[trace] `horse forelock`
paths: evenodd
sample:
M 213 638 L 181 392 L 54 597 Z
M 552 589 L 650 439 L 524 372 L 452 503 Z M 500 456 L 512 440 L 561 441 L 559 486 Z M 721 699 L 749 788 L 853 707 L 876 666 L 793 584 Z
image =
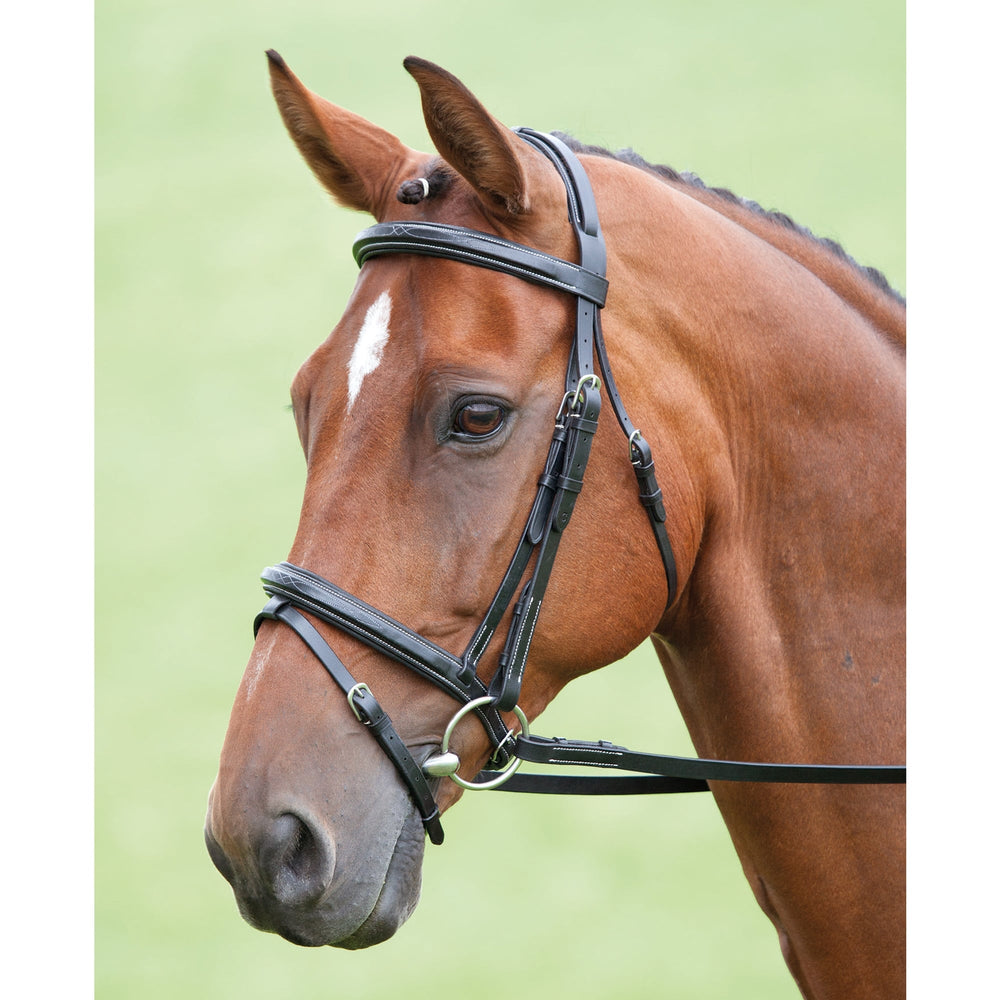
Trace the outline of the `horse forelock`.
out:
M 458 177 L 457 172 L 438 157 L 428 164 L 422 177 L 406 180 L 400 186 L 396 195 L 397 200 L 404 204 L 414 204 L 446 194 Z
M 743 208 L 753 215 L 806 238 L 847 264 L 880 291 L 901 305 L 906 305 L 905 297 L 892 287 L 885 275 L 878 269 L 860 264 L 835 240 L 817 235 L 781 211 L 764 209 L 758 202 L 737 195 L 729 189 L 709 186 L 695 173 L 678 171 L 667 165 L 650 163 L 630 148 L 615 151 L 581 142 L 568 134 L 555 132 L 576 153 L 604 157 L 635 167 L 653 175 L 666 182 L 713 195 L 727 203 Z

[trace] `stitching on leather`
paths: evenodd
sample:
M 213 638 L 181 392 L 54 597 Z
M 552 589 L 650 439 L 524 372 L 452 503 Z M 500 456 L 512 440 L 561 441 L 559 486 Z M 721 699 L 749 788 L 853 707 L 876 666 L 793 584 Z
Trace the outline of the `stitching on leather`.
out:
M 619 760 L 623 759 L 624 753 L 587 747 L 584 750 L 586 754 L 599 754 Z M 560 763 L 582 763 L 581 759 L 573 761 L 557 761 Z M 600 766 L 607 766 L 612 767 L 616 764 L 604 764 Z
M 295 604 L 300 603 L 327 620 L 331 617 L 338 620 L 332 623 L 344 626 L 346 631 L 354 631 L 368 637 L 372 641 L 368 644 L 382 650 L 388 651 L 405 660 L 420 672 L 432 675 L 451 690 L 459 694 L 464 694 L 461 688 L 446 675 L 440 672 L 411 654 L 389 643 L 376 633 L 339 613 L 333 608 L 317 602 L 299 593 L 289 595 Z
M 293 604 L 301 602 L 322 618 L 330 616 L 338 620 L 332 624 L 344 625 L 348 631 L 352 629 L 369 637 L 374 647 L 394 654 L 405 660 L 420 672 L 447 687 L 449 691 L 464 697 L 465 693 L 461 687 L 431 665 L 425 663 L 405 651 L 392 645 L 376 633 L 360 625 L 333 607 L 319 603 L 298 591 L 298 584 L 313 586 L 335 598 L 342 596 L 345 602 L 362 611 L 367 611 L 386 624 L 416 638 L 424 648 L 446 655 L 446 651 L 438 650 L 417 634 L 409 632 L 401 624 L 393 621 L 357 599 L 350 600 L 351 596 L 331 589 L 331 585 L 322 586 L 319 581 L 284 568 L 272 567 L 275 577 L 284 577 L 293 590 L 291 594 L 284 594 Z M 501 738 L 495 721 L 482 712 L 476 712 L 496 742 Z M 502 727 L 502 732 L 506 735 L 506 727 Z
M 468 249 L 448 246 L 447 253 L 451 258 L 461 261 L 499 263 L 503 264 L 503 270 L 515 276 L 526 275 L 528 280 L 541 281 L 560 290 L 573 292 L 577 291 L 576 286 L 568 282 L 525 266 L 516 264 L 505 258 L 494 257 Z M 387 240 L 379 241 L 378 246 L 370 249 L 368 256 L 389 252 L 397 247 L 414 253 L 414 245 L 408 243 L 394 244 Z M 557 258 L 538 258 L 565 264 Z M 430 244 L 435 249 L 445 249 L 436 244 Z M 486 265 L 474 263 L 474 267 Z
M 338 589 L 333 589 L 331 585 L 324 585 L 315 580 L 298 576 L 303 582 L 327 593 L 335 600 L 339 600 L 373 617 L 391 630 L 396 631 L 409 638 L 414 640 L 425 649 L 437 656 L 450 656 L 447 652 L 435 646 L 416 633 L 408 629 L 400 623 L 390 618 L 371 606 Z M 339 613 L 335 607 L 330 606 L 326 609 L 335 614 Z
M 595 767 L 600 767 L 612 769 L 617 769 L 618 764 L 596 761 L 569 760 L 553 758 L 546 763 L 569 765 Z

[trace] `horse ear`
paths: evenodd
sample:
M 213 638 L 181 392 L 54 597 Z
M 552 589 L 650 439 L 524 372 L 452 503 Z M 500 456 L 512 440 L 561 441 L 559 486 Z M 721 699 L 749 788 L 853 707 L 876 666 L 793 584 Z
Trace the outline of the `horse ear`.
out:
M 277 51 L 269 50 L 271 87 L 277 104 L 287 130 L 307 163 L 324 187 L 343 205 L 382 217 L 384 192 L 395 190 L 392 179 L 408 163 L 418 156 L 395 137 L 359 116 L 340 108 L 307 89 L 291 71 Z
M 404 67 L 414 78 L 419 86 L 428 133 L 441 156 L 473 186 L 488 209 L 494 212 L 499 209 L 515 216 L 529 212 L 531 205 L 530 191 L 537 164 L 538 155 L 489 114 L 480 102 L 456 77 L 428 61 L 410 55 L 404 61 Z

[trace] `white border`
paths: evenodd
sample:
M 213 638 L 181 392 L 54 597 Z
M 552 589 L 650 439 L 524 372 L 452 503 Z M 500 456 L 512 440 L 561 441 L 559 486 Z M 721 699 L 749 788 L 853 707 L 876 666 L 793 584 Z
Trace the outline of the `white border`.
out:
M 93 994 L 94 953 L 94 667 L 93 586 L 94 458 L 93 139 L 94 11 L 88 2 L 17 6 L 6 13 L 2 78 L 4 141 L 2 191 L 3 277 L 0 382 L 2 386 L 2 553 L 5 563 L 0 594 L 4 616 L 3 723 L 0 727 L 0 759 L 3 763 L 2 851 L 6 910 L 3 980 L 17 993 L 30 983 L 32 995 L 75 997 Z

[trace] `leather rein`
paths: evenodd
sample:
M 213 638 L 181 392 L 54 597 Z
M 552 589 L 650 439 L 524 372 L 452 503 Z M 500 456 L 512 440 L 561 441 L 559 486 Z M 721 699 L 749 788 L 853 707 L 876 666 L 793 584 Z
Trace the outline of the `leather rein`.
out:
M 495 270 L 576 296 L 576 330 L 567 366 L 565 393 L 557 411 L 552 439 L 527 523 L 494 598 L 462 656 L 456 656 L 316 574 L 286 562 L 264 569 L 261 578 L 269 600 L 254 621 L 254 635 L 265 618 L 282 622 L 296 632 L 342 690 L 354 715 L 366 726 L 392 762 L 411 795 L 432 843 L 442 844 L 444 836 L 431 782 L 446 776 L 467 788 L 567 794 L 625 794 L 706 791 L 710 780 L 821 783 L 905 783 L 905 767 L 779 764 L 723 761 L 637 753 L 611 743 L 534 737 L 517 703 L 533 633 L 558 547 L 580 492 L 601 408 L 602 375 L 617 420 L 628 441 L 629 456 L 662 560 L 668 587 L 667 608 L 677 596 L 677 572 L 666 528 L 666 515 L 649 445 L 630 420 L 615 385 L 601 331 L 600 312 L 607 296 L 606 253 L 591 185 L 576 155 L 558 137 L 522 128 L 516 133 L 552 162 L 566 186 L 569 218 L 578 239 L 579 265 L 485 233 L 445 224 L 393 222 L 375 225 L 358 234 L 353 253 L 359 266 L 378 255 L 405 253 L 451 259 Z M 441 751 L 417 763 L 367 685 L 356 680 L 303 611 L 345 632 L 438 686 L 463 705 L 445 730 Z M 487 767 L 473 783 L 458 777 L 459 758 L 447 748 L 458 721 L 473 711 L 480 717 L 494 750 Z M 477 676 L 477 665 L 495 635 L 534 555 L 534 566 L 517 599 L 497 669 L 488 687 Z M 524 760 L 551 765 L 582 765 L 635 772 L 629 777 L 514 773 Z M 512 732 L 499 713 L 514 712 L 521 725 L 520 735 Z

